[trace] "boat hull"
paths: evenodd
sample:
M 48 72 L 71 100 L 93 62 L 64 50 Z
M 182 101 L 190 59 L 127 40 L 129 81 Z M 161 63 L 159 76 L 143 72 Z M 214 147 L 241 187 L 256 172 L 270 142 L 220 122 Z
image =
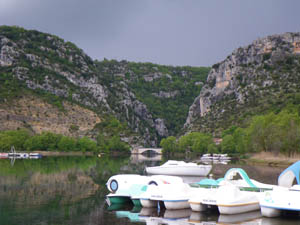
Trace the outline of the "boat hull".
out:
M 189 202 L 190 208 L 194 211 L 198 212 L 202 212 L 206 210 L 207 209 L 207 205 L 203 204 L 200 202 Z
M 149 174 L 157 175 L 161 174 L 165 175 L 169 175 L 188 176 L 207 176 L 211 170 L 211 165 L 204 165 L 200 167 L 199 166 L 197 167 L 164 167 L 165 168 L 159 167 L 148 167 L 146 168 L 146 172 Z
M 219 212 L 222 214 L 230 214 L 228 215 L 243 213 L 259 210 L 260 208 L 259 202 L 252 202 L 248 203 L 238 204 L 218 205 Z
M 166 208 L 167 209 L 169 210 L 184 209 L 190 208 L 190 203 L 189 205 L 188 199 L 183 199 L 185 200 L 165 200 L 163 201 Z
M 273 208 L 262 206 L 261 207 L 261 212 L 262 216 L 269 217 L 276 217 L 280 216 L 281 212 L 281 210 Z
M 157 201 L 152 200 L 148 199 L 140 199 L 140 202 L 142 206 L 148 208 L 152 208 L 157 206 Z

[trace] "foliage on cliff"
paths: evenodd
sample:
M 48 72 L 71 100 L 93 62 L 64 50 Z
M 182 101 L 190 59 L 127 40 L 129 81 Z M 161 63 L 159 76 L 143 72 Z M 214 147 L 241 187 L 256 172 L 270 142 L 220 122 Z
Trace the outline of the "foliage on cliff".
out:
M 290 105 L 277 114 L 271 112 L 264 115 L 258 115 L 251 118 L 246 127 L 242 128 L 241 127 L 233 126 L 223 131 L 222 135 L 223 141 L 220 147 L 223 151 L 227 149 L 232 153 L 243 154 L 249 152 L 272 152 L 276 154 L 281 153 L 290 156 L 300 153 L 300 119 L 299 112 L 300 106 L 296 107 Z
M 148 63 L 136 63 L 124 61 L 120 62 L 113 60 L 94 61 L 75 45 L 56 36 L 32 30 L 28 30 L 18 27 L 0 26 L 0 80 L 1 84 L 0 89 L 1 102 L 6 102 L 22 96 L 24 92 L 33 93 L 39 96 L 45 96 L 52 103 L 64 110 L 62 102 L 68 101 L 89 109 L 95 112 L 102 117 L 109 115 L 116 118 L 138 136 L 138 142 L 129 144 L 148 145 L 156 145 L 160 138 L 172 134 L 177 134 L 184 122 L 190 105 L 199 92 L 206 79 L 208 68 L 182 67 L 165 66 Z
M 300 33 L 286 33 L 281 35 L 273 35 L 256 40 L 248 46 L 237 49 L 223 61 L 213 66 L 207 78 L 207 84 L 203 87 L 199 96 L 195 99 L 194 104 L 190 107 L 189 116 L 186 123 L 186 129 L 195 131 L 212 132 L 216 136 L 220 136 L 223 130 L 235 125 L 241 127 L 246 127 L 249 121 L 254 116 L 267 114 L 271 112 L 277 114 L 290 105 L 299 106 L 300 86 L 300 51 L 299 47 L 300 39 Z
M 124 111 L 124 107 L 119 104 L 119 95 L 117 91 L 123 92 L 127 88 L 130 98 L 135 98 L 146 106 L 140 108 L 133 106 L 126 108 L 126 112 L 121 118 L 125 120 L 130 120 L 135 119 L 131 116 L 136 112 L 145 117 L 141 123 L 148 124 L 152 133 L 156 132 L 161 137 L 167 136 L 171 134 L 177 134 L 183 126 L 187 115 L 188 109 L 194 98 L 200 91 L 207 77 L 209 68 L 205 67 L 191 67 L 187 66 L 181 67 L 167 66 L 149 63 L 139 63 L 123 61 L 119 62 L 114 60 L 105 60 L 101 62 L 97 62 L 97 67 L 103 77 L 102 78 L 103 85 L 107 86 L 113 92 L 109 97 L 109 101 L 113 109 L 120 113 Z M 154 121 L 154 126 L 153 128 L 147 119 Z M 146 111 L 149 111 L 151 118 L 147 118 Z M 129 99 L 126 99 L 127 103 L 130 104 Z M 158 124 L 161 118 L 162 123 Z

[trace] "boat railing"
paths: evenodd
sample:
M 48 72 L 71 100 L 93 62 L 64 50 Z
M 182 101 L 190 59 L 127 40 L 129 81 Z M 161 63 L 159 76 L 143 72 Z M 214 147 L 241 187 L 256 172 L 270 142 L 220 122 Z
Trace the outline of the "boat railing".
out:
M 274 189 L 272 188 L 268 188 L 252 187 L 238 187 L 241 191 L 245 191 L 258 192 L 270 191 Z M 204 184 L 193 183 L 188 185 L 190 185 L 190 187 L 199 188 L 218 188 L 222 186 L 223 186 L 225 185 L 220 185 Z

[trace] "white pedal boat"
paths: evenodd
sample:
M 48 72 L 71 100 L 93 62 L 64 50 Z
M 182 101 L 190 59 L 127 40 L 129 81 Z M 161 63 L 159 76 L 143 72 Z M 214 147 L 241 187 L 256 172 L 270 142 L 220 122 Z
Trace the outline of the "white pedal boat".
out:
M 168 160 L 167 162 L 160 166 L 150 167 L 146 167 L 146 170 L 147 174 L 166 175 L 188 176 L 207 176 L 210 172 L 213 166 L 209 165 L 199 165 L 195 163 L 191 163 L 191 162 L 187 163 L 183 161 Z
M 278 183 L 279 187 L 274 188 L 272 191 L 268 191 L 264 193 L 264 195 L 260 198 L 260 202 L 261 212 L 263 216 L 268 217 L 275 217 L 280 216 L 282 211 L 289 211 L 300 212 L 300 176 L 300 160 L 283 171 L 280 175 L 278 179 Z M 297 185 L 293 185 L 295 178 L 297 182 Z
M 211 188 L 207 189 L 203 188 L 199 188 L 197 194 L 188 200 L 193 211 L 205 211 L 207 207 L 216 206 L 221 214 L 232 214 L 243 213 L 257 210 L 260 208 L 259 203 L 259 199 L 260 191 L 269 190 L 275 185 L 264 184 L 254 180 L 250 179 L 244 170 L 239 168 L 232 168 L 228 170 L 223 179 L 219 180 L 217 188 Z M 242 179 L 236 180 L 232 180 L 238 173 Z
M 150 177 L 132 174 L 124 174 L 120 175 L 115 175 L 109 178 L 109 179 L 106 184 L 107 188 L 111 193 L 107 195 L 107 201 L 109 205 L 112 204 L 120 204 L 131 201 L 132 200 L 135 205 L 140 205 L 139 198 L 139 197 L 146 189 L 146 187 L 148 183 L 151 178 Z
M 147 186 L 147 190 L 141 195 L 140 200 L 142 207 L 164 207 L 167 209 L 178 209 L 189 208 L 188 199 L 189 198 L 186 194 L 190 189 L 189 185 L 183 182 L 182 178 L 174 176 L 158 175 L 150 177 L 153 178 L 149 182 Z

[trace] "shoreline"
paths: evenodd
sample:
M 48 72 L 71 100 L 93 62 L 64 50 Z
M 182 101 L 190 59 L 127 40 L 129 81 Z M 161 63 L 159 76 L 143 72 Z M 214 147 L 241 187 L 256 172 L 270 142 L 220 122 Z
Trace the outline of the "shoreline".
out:
M 43 157 L 46 156 L 91 156 L 98 155 L 91 152 L 66 152 L 50 151 L 32 151 L 29 153 L 38 153 L 42 155 Z M 24 151 L 16 151 L 19 153 L 28 153 L 30 152 Z
M 248 164 L 261 165 L 266 165 L 278 167 L 285 167 L 290 165 L 300 160 L 300 155 L 297 155 L 297 154 L 290 157 L 288 157 L 282 154 L 275 154 L 267 152 L 259 152 L 261 153 L 257 153 L 250 155 L 250 157 L 246 159 L 244 159 Z
M 92 156 L 95 154 L 92 152 L 60 152 L 44 151 L 35 151 L 33 152 L 38 153 L 42 155 L 43 156 Z

